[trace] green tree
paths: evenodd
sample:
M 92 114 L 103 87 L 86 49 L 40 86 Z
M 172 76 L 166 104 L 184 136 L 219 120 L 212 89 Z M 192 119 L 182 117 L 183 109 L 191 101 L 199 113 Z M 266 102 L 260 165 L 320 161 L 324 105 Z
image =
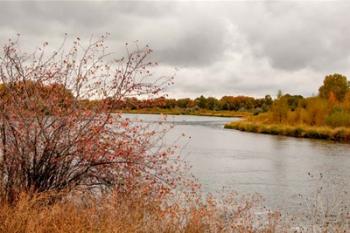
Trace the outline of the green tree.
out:
M 346 94 L 349 89 L 349 84 L 347 80 L 347 77 L 340 74 L 333 74 L 325 77 L 323 84 L 319 89 L 319 96 L 325 99 L 328 99 L 331 92 L 333 92 L 336 97 L 337 101 L 343 101 L 344 98 Z
M 207 108 L 211 110 L 218 110 L 220 109 L 220 105 L 219 100 L 214 97 L 208 97 L 207 100 Z
M 166 99 L 165 102 L 165 108 L 166 108 L 170 109 L 175 108 L 176 104 L 176 99 Z
M 206 98 L 202 95 L 201 96 L 195 99 L 195 101 L 198 107 L 203 109 L 207 108 L 207 102 Z
M 183 99 L 179 99 L 176 101 L 176 105 L 180 108 L 186 108 L 190 107 L 191 103 L 191 99 L 189 98 L 181 98 Z
M 293 111 L 299 106 L 299 102 L 303 100 L 304 99 L 303 96 L 299 95 L 295 95 L 286 94 L 286 95 L 282 96 L 287 99 L 289 109 Z

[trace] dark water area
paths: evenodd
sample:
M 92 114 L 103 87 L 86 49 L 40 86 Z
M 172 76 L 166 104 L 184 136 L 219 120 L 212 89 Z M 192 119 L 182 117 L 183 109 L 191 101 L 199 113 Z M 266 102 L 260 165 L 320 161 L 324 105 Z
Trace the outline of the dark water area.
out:
M 314 200 L 318 188 L 323 187 L 322 194 L 325 201 L 332 205 L 331 201 L 348 201 L 350 197 L 346 192 L 350 192 L 350 145 L 327 141 L 258 134 L 238 131 L 223 128 L 225 123 L 238 119 L 232 118 L 187 116 L 168 116 L 167 122 L 175 127 L 167 134 L 166 141 L 171 142 L 183 134 L 191 137 L 183 146 L 181 153 L 184 158 L 192 167 L 192 172 L 199 180 L 205 192 L 216 192 L 222 190 L 222 186 L 229 191 L 236 191 L 243 194 L 259 193 L 263 196 L 267 207 L 289 212 L 297 212 L 305 209 L 309 203 L 307 199 Z M 149 123 L 158 122 L 161 116 L 156 115 L 128 115 L 129 118 L 137 118 Z

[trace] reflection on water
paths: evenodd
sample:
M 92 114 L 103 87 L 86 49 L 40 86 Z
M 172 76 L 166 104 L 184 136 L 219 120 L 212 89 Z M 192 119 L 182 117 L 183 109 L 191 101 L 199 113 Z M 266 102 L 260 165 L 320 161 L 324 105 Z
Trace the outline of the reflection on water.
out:
M 261 193 L 269 207 L 290 210 L 299 208 L 300 199 L 298 199 L 298 193 L 308 198 L 320 185 L 328 186 L 330 178 L 336 180 L 334 185 L 328 191 L 328 195 L 332 195 L 340 190 L 350 191 L 350 164 L 350 145 L 318 140 L 302 139 L 242 132 L 223 128 L 224 123 L 232 121 L 232 118 L 205 117 L 191 116 L 168 116 L 168 121 L 175 125 L 174 129 L 169 132 L 166 139 L 170 142 L 184 133 L 192 138 L 183 150 L 183 155 L 193 168 L 192 172 L 200 181 L 205 191 L 210 192 L 215 192 L 223 188 L 244 193 Z M 129 117 L 142 119 L 146 122 L 157 122 L 160 117 L 156 115 L 126 115 Z M 326 179 L 319 179 L 321 173 Z

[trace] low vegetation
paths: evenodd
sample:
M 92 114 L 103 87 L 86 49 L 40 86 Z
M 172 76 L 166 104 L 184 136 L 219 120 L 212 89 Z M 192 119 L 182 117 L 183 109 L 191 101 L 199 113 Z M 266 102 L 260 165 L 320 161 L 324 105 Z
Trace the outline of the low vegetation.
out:
M 226 128 L 231 128 L 245 131 L 289 136 L 300 137 L 323 139 L 345 142 L 350 142 L 350 94 L 349 85 L 346 77 L 338 74 L 326 76 L 323 84 L 319 89 L 319 96 L 306 98 L 299 96 L 283 95 L 279 93 L 278 97 L 273 103 L 269 111 L 260 115 L 248 117 L 243 122 L 233 122 L 225 125 Z
M 183 233 L 208 232 L 229 232 L 254 233 L 285 232 L 285 227 L 281 222 L 280 213 L 268 213 L 265 217 L 260 217 L 255 214 L 257 202 L 255 198 L 245 199 L 239 199 L 235 194 L 219 200 L 209 196 L 206 200 L 189 201 L 180 206 L 178 202 L 171 205 L 160 207 L 160 203 L 155 202 L 146 203 L 136 197 L 122 197 L 112 194 L 101 199 L 97 199 L 90 196 L 82 199 L 82 195 L 79 196 L 80 204 L 76 201 L 66 200 L 49 205 L 45 204 L 48 196 L 42 196 L 29 197 L 25 195 L 21 195 L 15 206 L 4 204 L 0 207 L 0 232 L 13 233 L 38 233 L 93 232 L 109 233 L 114 232 L 142 232 L 146 233 L 153 232 Z
M 148 47 L 129 52 L 124 59 L 112 59 L 106 49 L 104 36 L 84 47 L 77 37 L 69 49 L 63 48 L 47 55 L 47 43 L 31 54 L 22 53 L 18 41 L 11 41 L 2 48 L 0 63 L 0 232 L 13 233 L 24 232 L 162 232 L 271 232 L 283 227 L 279 223 L 279 215 L 271 213 L 263 219 L 255 217 L 258 200 L 254 198 L 242 198 L 237 195 L 230 195 L 223 198 L 205 197 L 200 194 L 199 185 L 189 173 L 188 168 L 177 154 L 176 145 L 164 146 L 162 139 L 167 130 L 166 126 L 153 127 L 149 125 L 131 121 L 115 113 L 111 100 L 117 103 L 132 96 L 155 95 L 162 89 L 158 83 L 151 78 L 149 69 L 155 64 L 146 60 L 151 51 Z
M 268 211 L 261 203 L 261 198 L 254 195 L 246 197 L 234 194 L 225 194 L 221 196 L 203 195 L 197 182 L 190 174 L 186 165 L 177 154 L 176 145 L 165 146 L 162 139 L 167 130 L 161 126 L 157 128 L 131 121 L 115 113 L 115 103 L 123 103 L 132 96 L 155 95 L 162 89 L 156 81 L 152 80 L 149 69 L 155 64 L 147 60 L 148 56 L 152 51 L 147 47 L 130 52 L 123 59 L 112 59 L 104 44 L 105 36 L 83 47 L 78 37 L 68 49 L 64 47 L 47 55 L 47 42 L 32 54 L 22 53 L 18 41 L 11 41 L 3 47 L 0 57 L 0 201 L 0 232 L 13 233 L 24 233 L 103 232 L 220 232 L 263 233 L 298 231 L 302 228 L 292 228 L 301 224 L 283 220 L 278 212 Z M 322 213 L 322 223 L 314 222 L 321 232 L 345 232 L 348 227 L 345 221 L 330 222 L 327 216 Z M 345 117 L 335 115 L 336 120 L 329 118 L 332 123 L 343 124 Z M 205 114 L 206 109 L 202 108 L 201 112 Z M 162 80 L 163 85 L 169 80 Z
M 323 139 L 336 141 L 343 142 L 350 142 L 350 128 L 340 127 L 335 128 L 327 127 L 313 127 L 305 125 L 301 125 L 295 126 L 279 124 L 265 124 L 256 122 L 244 121 L 240 121 L 238 122 L 232 122 L 225 125 L 225 128 L 232 129 L 236 129 L 242 131 L 267 134 L 288 136 L 306 138 Z

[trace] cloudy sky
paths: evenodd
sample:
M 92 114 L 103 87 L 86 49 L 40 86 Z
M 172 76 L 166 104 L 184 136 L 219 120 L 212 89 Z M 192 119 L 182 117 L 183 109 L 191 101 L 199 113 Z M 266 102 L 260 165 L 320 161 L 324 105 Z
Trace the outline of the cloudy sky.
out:
M 106 32 L 111 33 L 110 43 L 114 49 L 122 54 L 124 43 L 138 40 L 140 44 L 149 44 L 154 50 L 154 57 L 160 64 L 159 68 L 162 72 L 172 74 L 176 68 L 175 84 L 167 90 L 171 97 L 194 97 L 200 95 L 210 96 L 236 95 L 241 94 L 259 97 L 268 94 L 275 95 L 279 89 L 286 93 L 309 95 L 315 94 L 325 75 L 331 73 L 342 73 L 350 77 L 350 2 L 342 1 L 289 1 L 193 2 L 138 2 L 134 1 L 124 2 L 85 2 L 81 1 L 71 2 L 27 2 L 0 2 L 0 41 L 2 45 L 10 37 L 14 37 L 17 33 L 21 33 L 21 43 L 34 49 L 40 42 L 47 41 L 52 45 L 60 43 L 66 33 L 72 36 L 79 36 L 83 39 Z

